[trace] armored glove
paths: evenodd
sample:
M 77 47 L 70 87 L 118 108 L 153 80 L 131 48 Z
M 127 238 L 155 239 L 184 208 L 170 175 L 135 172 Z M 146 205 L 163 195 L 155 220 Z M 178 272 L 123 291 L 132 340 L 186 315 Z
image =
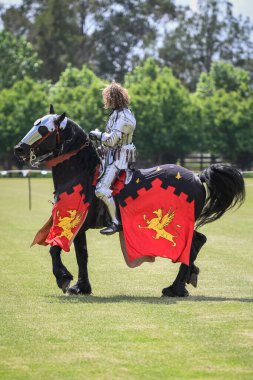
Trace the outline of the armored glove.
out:
M 93 140 L 98 140 L 100 141 L 102 137 L 102 132 L 101 132 L 97 129 L 93 130 L 95 131 L 90 131 L 89 136 L 90 139 Z

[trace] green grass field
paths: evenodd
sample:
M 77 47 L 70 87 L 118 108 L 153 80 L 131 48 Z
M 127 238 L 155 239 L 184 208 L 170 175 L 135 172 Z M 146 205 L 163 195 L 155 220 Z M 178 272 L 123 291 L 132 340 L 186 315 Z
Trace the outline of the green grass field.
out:
M 145 264 L 140 268 L 128 269 L 124 263 L 117 237 L 103 237 L 96 231 L 88 231 L 89 265 L 90 278 L 94 295 L 89 297 L 66 297 L 57 287 L 51 271 L 51 263 L 47 248 L 38 246 L 31 249 L 29 247 L 35 233 L 49 216 L 51 207 L 47 200 L 51 198 L 52 184 L 50 179 L 32 179 L 33 209 L 28 212 L 27 179 L 0 179 L 1 255 L 1 280 L 0 313 L 1 317 L 0 356 L 0 379 L 12 380 L 19 379 L 69 379 L 73 380 L 82 379 L 195 379 L 233 380 L 253 379 L 253 179 L 247 180 L 247 202 L 236 212 L 229 212 L 219 221 L 205 227 L 203 231 L 208 236 L 208 242 L 201 252 L 197 262 L 201 269 L 198 289 L 189 288 L 191 296 L 185 299 L 170 299 L 160 298 L 162 288 L 169 285 L 177 273 L 178 265 L 159 258 L 155 264 Z M 77 269 L 73 249 L 70 254 L 63 253 L 63 261 L 76 277 Z

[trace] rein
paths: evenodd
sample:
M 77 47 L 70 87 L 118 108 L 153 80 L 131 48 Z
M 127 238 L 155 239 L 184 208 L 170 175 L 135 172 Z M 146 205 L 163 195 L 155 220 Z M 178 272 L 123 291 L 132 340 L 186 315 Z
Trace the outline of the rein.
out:
M 88 139 L 80 148 L 73 151 L 59 156 L 50 160 L 46 161 L 46 165 L 49 167 L 53 167 L 61 163 L 80 152 L 83 149 L 89 146 L 90 142 Z

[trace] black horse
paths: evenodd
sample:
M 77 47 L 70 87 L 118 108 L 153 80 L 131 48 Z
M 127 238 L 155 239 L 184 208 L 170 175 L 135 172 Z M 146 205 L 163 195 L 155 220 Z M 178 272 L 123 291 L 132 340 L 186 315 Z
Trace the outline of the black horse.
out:
M 60 194 L 66 191 L 66 184 L 69 190 L 85 179 L 85 191 L 86 199 L 90 204 L 87 216 L 82 226 L 74 238 L 74 243 L 78 268 L 78 281 L 74 286 L 68 287 L 73 279 L 72 275 L 63 264 L 61 258 L 61 247 L 56 245 L 50 247 L 53 267 L 53 271 L 57 284 L 62 291 L 77 295 L 89 295 L 92 291 L 88 275 L 88 252 L 85 232 L 90 228 L 100 228 L 107 225 L 110 221 L 105 206 L 95 195 L 94 177 L 100 161 L 96 148 L 82 128 L 64 114 L 56 115 L 51 105 L 49 114 L 36 121 L 34 126 L 21 142 L 15 146 L 15 156 L 24 161 L 29 161 L 32 166 L 42 163 L 51 162 L 56 201 Z M 206 169 L 198 176 L 184 168 L 174 165 L 174 170 L 182 170 L 189 178 L 188 191 L 189 195 L 198 193 L 198 198 L 195 202 L 195 213 L 196 227 L 202 226 L 207 223 L 214 221 L 221 217 L 227 210 L 244 201 L 245 195 L 244 181 L 241 173 L 230 165 L 216 164 Z M 199 269 L 194 263 L 201 248 L 206 243 L 206 236 L 195 230 L 193 236 L 190 253 L 190 265 L 181 264 L 176 278 L 172 284 L 162 290 L 163 296 L 176 297 L 174 296 L 184 297 L 189 294 L 185 287 L 187 283 L 196 287 Z M 169 171 L 171 166 L 164 166 L 164 170 Z M 135 170 L 142 175 L 144 171 Z M 206 183 L 207 195 L 205 188 L 202 183 Z

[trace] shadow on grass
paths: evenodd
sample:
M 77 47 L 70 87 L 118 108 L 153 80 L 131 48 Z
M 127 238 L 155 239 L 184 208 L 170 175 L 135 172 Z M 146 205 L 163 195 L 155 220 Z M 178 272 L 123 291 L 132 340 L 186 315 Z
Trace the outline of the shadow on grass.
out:
M 93 295 L 89 296 L 58 295 L 50 295 L 52 296 L 47 296 L 52 302 L 56 301 L 62 303 L 92 303 L 96 304 L 113 303 L 132 303 L 155 304 L 174 304 L 178 302 L 242 302 L 251 303 L 253 302 L 253 298 L 231 298 L 223 297 L 201 296 L 191 296 L 183 298 L 177 297 L 173 298 L 169 297 L 148 297 L 134 296 L 120 295 L 104 297 L 98 297 Z
M 244 298 L 230 297 L 206 296 L 189 296 L 191 297 L 181 299 L 179 300 L 186 301 L 192 301 L 196 302 L 198 301 L 203 302 L 201 301 L 214 302 L 240 302 L 253 303 L 253 298 Z
M 155 304 L 175 304 L 177 299 L 176 298 L 160 297 L 162 298 L 156 297 L 147 297 L 135 296 L 119 295 L 104 297 L 98 297 L 93 295 L 87 296 L 60 295 L 50 295 L 52 296 L 47 296 L 53 303 L 55 299 L 56 301 L 62 303 L 92 303 L 96 304 L 117 303 L 132 303 Z

